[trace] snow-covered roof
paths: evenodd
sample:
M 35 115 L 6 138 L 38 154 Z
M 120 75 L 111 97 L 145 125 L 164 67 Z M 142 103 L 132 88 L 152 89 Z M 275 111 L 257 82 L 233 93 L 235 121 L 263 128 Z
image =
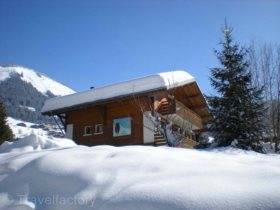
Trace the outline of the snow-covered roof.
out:
M 66 108 L 74 107 L 83 104 L 91 103 L 129 95 L 156 90 L 163 89 L 170 89 L 178 87 L 183 86 L 190 83 L 195 82 L 195 78 L 185 71 L 180 70 L 160 73 L 153 75 L 143 77 L 123 82 L 102 87 L 93 89 L 83 92 L 75 93 L 70 95 L 52 98 L 45 101 L 45 103 L 42 109 L 42 113 L 46 113 Z

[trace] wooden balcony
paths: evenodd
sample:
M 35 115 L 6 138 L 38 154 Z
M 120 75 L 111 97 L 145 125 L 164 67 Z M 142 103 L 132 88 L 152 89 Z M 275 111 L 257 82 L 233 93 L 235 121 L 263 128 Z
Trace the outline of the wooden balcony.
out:
M 180 102 L 176 100 L 176 114 L 182 118 L 188 121 L 192 124 L 196 126 L 198 130 L 203 128 L 203 125 L 201 117 L 193 111 Z

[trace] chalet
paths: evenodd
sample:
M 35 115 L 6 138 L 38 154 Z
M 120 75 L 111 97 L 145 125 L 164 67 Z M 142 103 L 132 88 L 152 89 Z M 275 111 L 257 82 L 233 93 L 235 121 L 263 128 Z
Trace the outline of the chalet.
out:
M 209 111 L 205 100 L 195 80 L 191 75 L 184 71 L 171 71 L 157 74 L 131 80 L 69 95 L 53 98 L 46 100 L 42 110 L 42 115 L 57 116 L 61 120 L 67 137 L 75 140 L 78 144 L 89 145 L 100 145 L 104 144 L 113 145 L 158 145 L 166 143 L 161 133 L 157 130 L 151 117 L 157 114 L 162 123 L 172 121 L 173 129 L 180 128 L 180 125 L 188 126 L 187 132 L 182 129 L 179 131 L 185 138 L 181 145 L 182 146 L 190 147 L 196 144 L 196 140 L 197 134 L 202 130 L 205 123 L 210 117 Z

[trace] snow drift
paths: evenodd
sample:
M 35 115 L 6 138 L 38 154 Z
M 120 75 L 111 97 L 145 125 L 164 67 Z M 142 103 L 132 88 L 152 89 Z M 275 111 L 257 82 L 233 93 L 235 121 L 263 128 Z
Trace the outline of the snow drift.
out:
M 33 134 L 43 138 L 48 138 L 48 139 L 57 137 L 58 141 L 62 137 L 64 136 L 60 129 L 59 129 L 57 125 L 44 124 L 40 124 L 28 122 L 21 120 L 15 119 L 11 117 L 7 117 L 7 122 L 13 133 L 16 139 L 20 139 L 30 135 Z
M 26 152 L 39 151 L 45 149 L 63 148 L 67 147 L 71 147 L 76 145 L 72 140 L 64 138 L 51 136 L 50 133 L 56 133 L 61 131 L 55 131 L 59 128 L 54 129 L 54 128 L 50 129 L 41 124 L 42 125 L 26 122 L 8 117 L 7 122 L 13 132 L 15 139 L 10 142 L 7 141 L 0 145 L 0 153 L 17 152 Z
M 31 134 L 19 140 L 16 140 L 12 142 L 4 142 L 0 147 L 0 153 L 15 152 L 16 152 L 39 151 L 43 149 L 49 149 L 58 148 L 71 147 L 75 145 L 75 144 L 72 140 L 59 138 L 54 138 L 50 137 L 46 138 L 33 134 Z
M 46 149 L 31 151 L 19 150 L 19 143 L 29 138 L 28 145 L 41 145 L 33 135 L 13 145 L 17 151 L 10 148 L 9 153 L 0 153 L 0 209 L 21 209 L 58 210 L 62 209 L 73 210 L 95 209 L 102 210 L 108 209 L 119 210 L 127 209 L 132 210 L 146 209 L 150 210 L 189 209 L 280 209 L 280 157 L 276 155 L 265 155 L 252 152 L 246 152 L 236 149 L 230 149 L 207 151 L 162 147 L 134 146 L 121 147 L 103 146 L 92 147 L 76 146 L 66 148 L 57 148 L 52 145 L 45 147 Z

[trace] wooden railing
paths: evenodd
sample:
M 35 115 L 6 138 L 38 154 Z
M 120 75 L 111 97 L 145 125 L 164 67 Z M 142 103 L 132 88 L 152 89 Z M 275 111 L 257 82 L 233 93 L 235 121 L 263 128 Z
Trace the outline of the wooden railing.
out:
M 186 137 L 182 142 L 180 145 L 180 147 L 187 148 L 193 148 L 198 145 L 198 142 L 194 140 L 187 137 Z
M 176 114 L 183 118 L 184 119 L 188 120 L 189 122 L 197 127 L 199 128 L 197 129 L 202 129 L 203 125 L 201 117 L 193 111 L 180 102 L 176 100 Z

